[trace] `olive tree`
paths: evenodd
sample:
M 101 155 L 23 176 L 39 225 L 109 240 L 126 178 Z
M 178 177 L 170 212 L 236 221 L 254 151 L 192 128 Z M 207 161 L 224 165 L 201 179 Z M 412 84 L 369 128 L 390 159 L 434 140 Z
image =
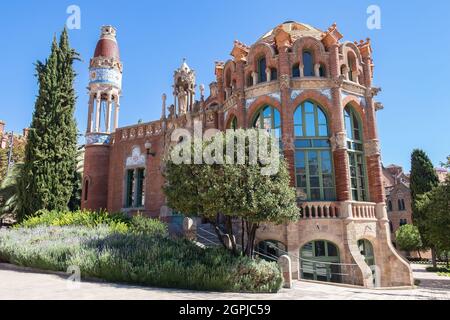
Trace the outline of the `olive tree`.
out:
M 231 250 L 235 253 L 239 252 L 232 220 L 241 219 L 241 240 L 242 252 L 249 257 L 253 257 L 254 253 L 256 233 L 262 223 L 270 223 L 279 224 L 297 220 L 300 213 L 296 201 L 295 189 L 291 187 L 291 183 L 286 163 L 275 146 L 278 141 L 266 134 L 252 130 L 235 130 L 224 133 L 218 133 L 208 140 L 201 143 L 194 143 L 188 138 L 174 148 L 171 153 L 171 159 L 167 160 L 165 173 L 166 183 L 164 190 L 171 208 L 186 215 L 203 217 L 209 219 L 214 226 L 219 239 L 224 246 L 229 247 L 223 240 L 224 236 L 228 235 L 231 241 Z M 181 163 L 172 160 L 174 154 L 187 160 Z M 219 222 L 219 217 L 224 217 L 225 225 L 221 226 Z M 199 163 L 192 160 L 200 158 L 204 160 Z M 257 141 L 257 147 L 253 144 Z

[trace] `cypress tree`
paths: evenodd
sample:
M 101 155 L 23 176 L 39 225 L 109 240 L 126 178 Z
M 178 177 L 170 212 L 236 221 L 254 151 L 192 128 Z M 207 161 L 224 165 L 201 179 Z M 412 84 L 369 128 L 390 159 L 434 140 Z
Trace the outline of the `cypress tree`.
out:
M 65 28 L 58 43 L 55 36 L 52 43 L 50 55 L 45 63 L 38 61 L 36 65 L 36 70 L 39 86 L 39 92 L 35 105 L 35 109 L 29 133 L 29 137 L 25 152 L 25 159 L 18 192 L 19 206 L 19 220 L 42 209 L 53 210 L 65 210 L 71 197 L 73 186 L 72 180 L 76 169 L 76 154 L 77 132 L 74 114 L 76 98 L 73 85 L 76 74 L 73 69 L 73 61 L 79 57 L 74 50 L 70 48 L 67 31 Z
M 410 181 L 411 195 L 414 201 L 420 195 L 422 195 L 430 191 L 439 184 L 439 180 L 435 170 L 431 161 L 425 152 L 417 149 L 413 151 L 411 158 L 411 174 Z
M 423 243 L 423 248 L 432 248 L 433 259 L 433 263 L 435 263 L 435 249 L 433 245 L 429 240 L 427 221 L 428 215 L 426 211 L 418 209 L 417 202 L 421 196 L 429 192 L 440 183 L 432 163 L 426 153 L 422 150 L 414 150 L 411 156 L 411 168 L 410 185 L 412 201 L 413 216 L 414 224 L 418 227 Z

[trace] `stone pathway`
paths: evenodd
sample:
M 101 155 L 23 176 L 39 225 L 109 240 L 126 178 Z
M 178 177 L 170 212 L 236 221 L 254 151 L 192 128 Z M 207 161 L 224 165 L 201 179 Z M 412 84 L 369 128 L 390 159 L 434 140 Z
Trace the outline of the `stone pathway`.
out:
M 292 290 L 283 290 L 277 294 L 253 294 L 196 292 L 181 290 L 150 288 L 136 286 L 87 281 L 81 282 L 78 288 L 66 280 L 68 275 L 62 274 L 36 272 L 30 269 L 17 267 L 0 263 L 0 299 L 14 300 L 18 299 L 35 300 L 47 299 L 56 300 L 69 300 L 73 299 L 90 300 L 125 300 L 129 299 L 144 300 L 249 300 L 332 300 L 336 299 L 343 300 L 422 300 L 441 299 L 450 300 L 450 278 L 441 277 L 433 273 L 425 273 L 425 266 L 413 265 L 415 278 L 421 281 L 420 287 L 415 290 L 371 290 L 305 282 L 296 282 Z

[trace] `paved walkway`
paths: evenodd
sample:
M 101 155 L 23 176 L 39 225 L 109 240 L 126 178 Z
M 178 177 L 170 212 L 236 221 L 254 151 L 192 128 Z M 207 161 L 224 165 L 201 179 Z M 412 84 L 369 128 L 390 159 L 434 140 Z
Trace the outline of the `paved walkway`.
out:
M 274 299 L 289 300 L 329 300 L 333 299 L 348 300 L 409 300 L 450 299 L 450 278 L 440 277 L 433 273 L 425 273 L 425 266 L 413 265 L 415 278 L 421 281 L 420 287 L 415 290 L 372 290 L 335 286 L 305 282 L 296 282 L 292 290 L 283 290 L 277 294 L 246 294 L 195 292 L 182 290 L 161 289 L 97 282 L 83 282 L 79 284 L 79 289 L 67 281 L 67 276 L 63 274 L 38 273 L 26 268 L 21 268 L 9 265 L 0 264 L 0 299 L 14 299 L 38 300 L 43 299 L 60 300 L 83 299 L 106 300 L 124 300 L 128 299 L 145 300 L 210 300 L 221 299 L 252 300 L 270 300 Z

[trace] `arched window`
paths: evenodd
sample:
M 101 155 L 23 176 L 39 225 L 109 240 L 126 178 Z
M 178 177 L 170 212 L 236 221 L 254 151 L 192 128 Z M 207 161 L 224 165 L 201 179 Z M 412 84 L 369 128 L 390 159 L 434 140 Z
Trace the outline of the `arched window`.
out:
M 367 186 L 367 180 L 363 143 L 363 133 L 361 124 L 359 118 L 351 106 L 347 105 L 344 110 L 345 127 L 347 132 L 347 141 L 348 155 L 349 159 L 352 197 L 353 201 L 368 201 Z
M 295 157 L 297 194 L 299 201 L 334 201 L 336 197 L 335 194 L 335 188 L 331 148 L 329 138 L 329 133 L 327 117 L 319 105 L 310 101 L 304 101 L 297 109 L 294 115 L 295 144 L 296 152 Z
M 143 208 L 145 204 L 145 168 L 137 168 L 135 169 L 128 169 L 126 172 L 126 187 L 125 208 Z
M 307 77 L 315 76 L 314 70 L 314 66 L 313 57 L 310 51 L 306 50 L 304 51 L 303 52 L 303 60 L 304 72 L 304 76 Z
M 271 81 L 274 81 L 278 79 L 278 75 L 277 70 L 276 68 L 271 68 Z
M 286 254 L 287 250 L 286 246 L 282 243 L 278 241 L 272 240 L 264 240 L 266 241 L 261 241 L 258 245 L 258 251 L 260 258 L 270 261 L 278 261 L 278 258 Z
M 258 83 L 267 82 L 267 78 L 266 69 L 267 68 L 266 61 L 265 57 L 263 57 L 258 60 Z
M 281 143 L 281 119 L 279 111 L 275 108 L 271 106 L 265 106 L 258 111 L 255 116 L 253 123 L 253 127 L 259 129 L 263 129 L 274 135 Z
M 338 283 L 343 281 L 341 279 L 340 256 L 338 247 L 329 241 L 317 240 L 308 243 L 302 247 L 300 252 L 301 270 L 301 278 L 303 279 Z
M 391 200 L 388 200 L 388 210 L 389 212 L 393 211 L 393 207 L 392 202 Z
M 300 73 L 299 64 L 297 63 L 298 64 L 294 64 L 292 68 L 292 77 L 294 78 L 298 78 L 300 77 Z
M 358 241 L 358 247 L 362 257 L 363 255 L 368 266 L 374 266 L 375 264 L 375 257 L 373 247 L 370 241 L 364 239 Z
M 348 73 L 348 77 L 349 81 L 355 82 L 356 80 L 354 72 L 355 65 L 356 65 L 354 57 L 350 55 L 348 55 L 348 69 L 349 69 Z
M 406 209 L 405 203 L 404 199 L 398 199 L 398 210 L 401 211 L 405 211 Z

